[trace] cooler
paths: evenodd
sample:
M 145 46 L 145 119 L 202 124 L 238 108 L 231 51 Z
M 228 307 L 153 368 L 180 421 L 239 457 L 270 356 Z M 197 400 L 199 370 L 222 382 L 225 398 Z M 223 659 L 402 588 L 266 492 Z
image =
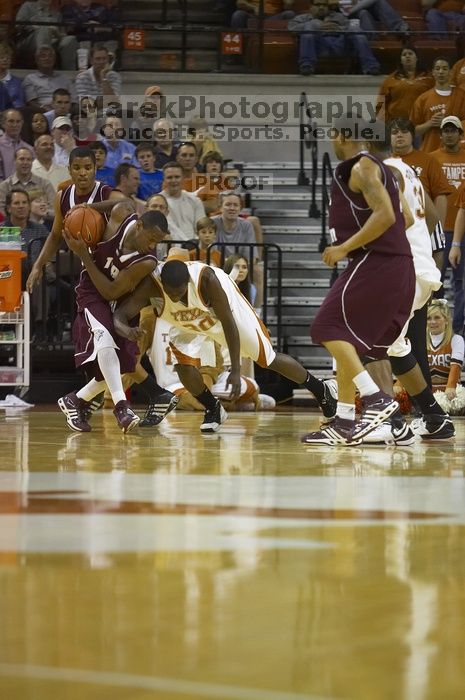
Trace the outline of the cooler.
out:
M 22 282 L 22 259 L 26 257 L 26 253 L 20 250 L 0 250 L 0 312 L 12 312 L 20 308 L 21 304 Z

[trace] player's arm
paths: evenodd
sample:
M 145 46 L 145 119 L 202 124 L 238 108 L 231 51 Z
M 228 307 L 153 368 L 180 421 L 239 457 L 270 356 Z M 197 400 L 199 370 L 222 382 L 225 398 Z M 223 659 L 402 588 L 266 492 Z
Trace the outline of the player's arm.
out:
M 459 208 L 456 218 L 455 223 L 453 237 L 449 254 L 449 260 L 453 268 L 456 268 L 459 264 L 461 260 L 461 243 L 463 239 L 465 231 L 465 209 Z
M 405 186 L 405 182 L 402 173 L 394 166 L 388 163 L 388 166 L 395 176 L 399 186 L 399 194 L 403 216 L 404 216 L 405 228 L 407 229 L 414 224 L 414 217 L 412 212 L 404 195 Z
M 231 360 L 231 369 L 226 386 L 231 385 L 231 398 L 236 398 L 240 396 L 241 386 L 241 379 L 240 368 L 241 364 L 240 349 L 240 339 L 238 329 L 230 308 L 228 299 L 218 279 L 213 271 L 206 268 L 202 276 L 201 285 L 202 294 L 209 302 L 213 311 L 222 325 Z
M 146 277 L 138 286 L 131 295 L 120 304 L 116 309 L 113 316 L 115 330 L 118 335 L 133 340 L 137 340 L 142 336 L 143 332 L 139 328 L 129 326 L 130 320 L 138 315 L 141 309 L 149 305 L 152 297 L 160 298 L 160 293 L 155 283 L 151 277 Z
M 370 158 L 362 157 L 352 169 L 349 184 L 350 189 L 363 195 L 372 213 L 361 229 L 341 245 L 327 247 L 323 254 L 323 260 L 328 266 L 333 266 L 345 257 L 352 251 L 361 247 L 380 237 L 387 229 L 395 223 L 395 215 L 390 197 L 381 179 L 381 168 Z
M 80 206 L 85 206 L 90 207 L 103 214 L 112 211 L 114 206 L 119 202 L 124 201 L 129 203 L 132 201 L 128 198 L 121 192 L 113 190 L 106 201 L 98 202 L 87 203 Z
M 62 235 L 63 219 L 60 205 L 62 192 L 61 191 L 56 194 L 54 205 L 54 220 L 51 231 L 47 237 L 39 255 L 33 265 L 26 283 L 26 289 L 30 294 L 35 284 L 39 282 L 42 276 L 44 266 L 55 256 L 60 246 L 62 239 Z
M 110 301 L 115 300 L 135 289 L 142 279 L 151 273 L 157 265 L 157 261 L 153 259 L 142 260 L 119 272 L 115 279 L 110 280 L 99 270 L 82 238 L 75 239 L 65 230 L 63 235 L 70 249 L 74 253 L 80 258 L 88 273 L 94 285 L 103 298 Z

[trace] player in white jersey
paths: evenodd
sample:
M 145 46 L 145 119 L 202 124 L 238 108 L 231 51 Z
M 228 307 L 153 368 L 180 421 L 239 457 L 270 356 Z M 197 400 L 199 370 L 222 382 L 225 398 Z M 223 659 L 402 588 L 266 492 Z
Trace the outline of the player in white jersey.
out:
M 201 364 L 215 365 L 214 341 L 229 350 L 232 364 L 227 386 L 231 386 L 231 399 L 238 398 L 241 390 L 240 359 L 244 356 L 250 358 L 262 366 L 273 370 L 295 382 L 307 386 L 308 378 L 307 370 L 290 356 L 274 352 L 268 331 L 251 306 L 228 275 L 219 268 L 214 268 L 199 262 L 182 262 L 178 260 L 170 260 L 160 266 L 140 284 L 131 297 L 124 302 L 115 313 L 115 322 L 118 333 L 124 337 L 137 338 L 138 330 L 129 326 L 129 322 L 150 300 L 158 316 L 171 324 L 170 347 L 176 358 L 176 369 L 183 384 L 206 409 L 201 432 L 215 432 L 226 418 L 226 413 L 220 403 L 206 387 L 198 369 Z
M 409 394 L 412 400 L 425 417 L 416 429 L 423 439 L 446 439 L 455 435 L 455 429 L 449 417 L 435 400 L 432 392 L 413 353 L 410 341 L 407 337 L 409 322 L 414 316 L 415 312 L 426 308 L 432 293 L 441 287 L 440 272 L 433 259 L 431 241 L 426 220 L 426 208 L 432 205 L 415 171 L 399 158 L 387 158 L 384 144 L 372 142 L 369 148 L 395 172 L 401 190 L 413 216 L 414 222 L 406 231 L 412 252 L 416 276 L 416 285 L 414 301 L 409 321 L 405 325 L 399 337 L 388 351 L 392 370 Z M 392 439 L 398 444 L 408 445 L 414 441 L 414 434 L 398 412 L 392 420 Z M 420 340 L 426 352 L 426 327 L 420 323 L 422 337 Z M 376 439 L 376 435 L 370 439 Z

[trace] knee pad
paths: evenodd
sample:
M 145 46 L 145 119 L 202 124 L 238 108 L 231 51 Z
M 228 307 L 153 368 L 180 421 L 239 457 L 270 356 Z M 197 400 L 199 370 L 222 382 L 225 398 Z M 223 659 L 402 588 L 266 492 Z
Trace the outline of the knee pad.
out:
M 416 358 L 414 357 L 412 353 L 402 357 L 391 356 L 389 357 L 393 373 L 398 377 L 405 374 L 416 366 L 417 362 Z

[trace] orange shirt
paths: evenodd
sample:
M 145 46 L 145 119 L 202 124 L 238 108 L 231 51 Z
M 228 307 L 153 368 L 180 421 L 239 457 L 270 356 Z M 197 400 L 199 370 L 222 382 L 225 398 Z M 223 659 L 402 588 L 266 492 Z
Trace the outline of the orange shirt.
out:
M 460 14 L 462 12 L 463 4 L 463 0 L 437 0 L 434 5 L 434 9 L 438 10 L 441 12 L 455 12 Z
M 457 191 L 457 195 L 455 199 L 454 203 L 456 207 L 461 209 L 465 209 L 465 184 L 462 184 Z
M 450 185 L 458 190 L 465 181 L 465 149 L 460 149 L 458 153 L 448 153 L 443 147 L 429 154 L 438 161 L 442 168 L 444 174 Z M 452 194 L 447 200 L 447 212 L 444 227 L 445 231 L 453 231 L 458 208 L 455 204 L 456 197 Z
M 197 249 L 189 250 L 189 256 L 190 260 L 199 260 L 202 262 L 206 263 L 206 249 L 199 247 L 198 252 L 199 257 L 197 259 Z M 221 267 L 221 255 L 220 251 L 216 250 L 210 250 L 210 264 L 217 267 Z
M 450 83 L 458 87 L 465 88 L 465 58 L 462 58 L 455 63 L 451 70 L 450 79 Z
M 429 154 L 418 150 L 414 149 L 405 156 L 400 156 L 403 161 L 414 168 L 426 191 L 433 201 L 438 196 L 444 194 L 448 195 L 454 192 L 454 188 L 449 184 L 438 161 Z
M 264 14 L 269 15 L 274 15 L 279 13 L 283 11 L 283 4 L 282 0 L 264 0 Z M 260 4 L 260 0 L 248 0 L 259 8 Z
M 412 78 L 401 77 L 392 72 L 382 83 L 379 92 L 377 109 L 379 118 L 388 122 L 393 119 L 399 117 L 408 117 L 410 113 L 412 105 L 419 95 L 432 88 L 434 84 L 434 80 L 431 75 L 421 74 Z
M 425 123 L 435 115 L 439 113 L 443 116 L 455 115 L 460 119 L 465 119 L 465 91 L 457 88 L 453 88 L 450 95 L 439 95 L 435 87 L 420 95 L 415 101 L 410 114 L 410 119 L 415 126 Z M 440 131 L 439 127 L 433 127 L 424 133 L 420 149 L 423 151 L 430 152 L 439 148 L 441 144 L 440 139 Z

